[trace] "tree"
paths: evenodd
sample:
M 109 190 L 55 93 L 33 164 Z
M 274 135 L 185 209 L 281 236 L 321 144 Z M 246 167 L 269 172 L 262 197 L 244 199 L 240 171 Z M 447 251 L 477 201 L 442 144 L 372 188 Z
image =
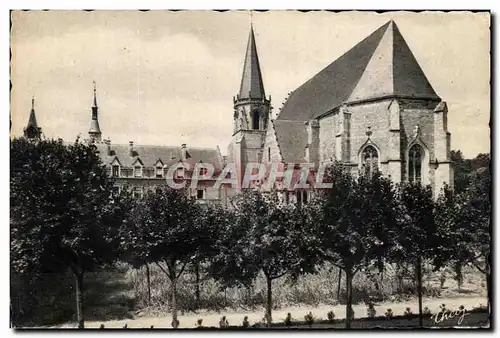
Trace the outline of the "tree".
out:
M 392 239 L 393 246 L 390 251 L 389 259 L 395 262 L 410 262 L 415 268 L 419 306 L 419 325 L 423 326 L 422 289 L 422 261 L 427 258 L 431 259 L 436 251 L 435 249 L 439 244 L 436 225 L 434 218 L 434 210 L 435 206 L 431 187 L 421 185 L 419 181 L 414 183 L 401 183 L 399 193 L 402 208 L 400 221 L 396 223 L 398 229 L 393 232 L 394 237 Z
M 484 273 L 486 278 L 488 295 L 491 296 L 491 203 L 491 175 L 489 167 L 484 167 L 476 170 L 471 176 L 471 183 L 469 188 L 465 193 L 465 209 L 470 221 L 470 226 L 472 239 L 471 244 L 472 244 L 471 251 L 474 255 L 472 262 L 480 272 Z
M 75 277 L 78 327 L 84 328 L 83 303 L 83 285 L 85 272 L 93 271 L 101 265 L 113 262 L 117 255 L 117 236 L 119 224 L 123 218 L 125 209 L 119 198 L 112 195 L 112 181 L 101 162 L 94 145 L 82 143 L 77 139 L 74 144 L 64 145 L 62 141 L 44 140 L 33 142 L 21 138 L 12 140 L 11 145 L 10 179 L 11 225 L 11 267 L 19 273 L 65 272 L 69 267 Z
M 340 165 L 336 164 L 328 170 L 329 181 L 333 183 L 333 187 L 323 193 L 320 201 L 322 210 L 319 221 L 318 241 L 321 259 L 333 263 L 345 272 L 347 297 L 346 308 L 346 328 L 350 328 L 352 313 L 352 280 L 356 273 L 374 262 L 382 269 L 382 260 L 385 254 L 391 246 L 392 230 L 397 220 L 398 208 L 397 200 L 392 182 L 377 172 L 372 175 L 361 175 L 356 179 Z
M 215 259 L 215 263 L 220 269 L 219 276 L 223 276 L 233 278 L 243 284 L 248 284 L 260 271 L 265 276 L 267 288 L 266 319 L 269 326 L 272 322 L 272 281 L 292 273 L 303 265 L 305 260 L 301 254 L 301 245 L 300 241 L 305 239 L 300 234 L 302 227 L 296 216 L 299 214 L 294 206 L 281 203 L 276 192 L 264 192 L 249 189 L 244 191 L 235 202 L 234 207 L 235 222 L 227 231 L 226 237 L 219 243 L 220 253 Z
M 137 254 L 138 259 L 144 257 L 147 262 L 156 264 L 166 275 L 171 282 L 171 306 L 173 319 L 171 324 L 174 328 L 178 327 L 176 295 L 177 283 L 187 265 L 194 262 L 198 252 L 206 250 L 212 240 L 210 232 L 197 221 L 196 215 L 200 212 L 199 208 L 184 190 L 178 190 L 166 187 L 164 189 L 153 192 L 148 192 L 143 199 L 137 201 L 137 207 L 131 222 L 127 222 L 128 226 L 127 230 L 123 231 L 122 241 L 131 241 L 133 247 L 138 247 Z M 147 253 L 146 257 L 142 253 Z

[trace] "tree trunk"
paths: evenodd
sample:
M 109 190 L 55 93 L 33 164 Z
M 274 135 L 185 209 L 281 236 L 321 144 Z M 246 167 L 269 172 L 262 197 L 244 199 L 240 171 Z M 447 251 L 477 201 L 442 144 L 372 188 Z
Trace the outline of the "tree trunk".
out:
M 174 269 L 174 273 L 171 278 L 172 290 L 171 294 L 172 306 L 172 327 L 177 329 L 178 325 L 177 313 L 176 294 L 176 289 L 177 279 L 175 275 L 175 271 Z
M 455 278 L 457 282 L 458 291 L 460 291 L 462 287 L 463 281 L 462 266 L 460 262 L 458 260 L 455 264 L 454 269 L 455 267 L 455 274 L 456 274 Z
M 201 304 L 200 295 L 200 277 L 199 264 L 197 261 L 195 264 L 195 274 L 196 282 L 195 280 L 196 285 L 195 294 L 196 303 L 195 308 L 198 309 L 199 309 Z
M 266 314 L 266 319 L 268 327 L 270 327 L 272 323 L 272 279 L 266 275 L 267 289 L 267 295 Z
M 351 313 L 352 307 L 352 284 L 353 274 L 351 270 L 350 269 L 346 269 L 346 290 L 347 294 L 346 309 L 346 329 L 350 329 L 351 327 L 352 311 Z
M 78 328 L 83 330 L 84 326 L 83 303 L 83 272 L 81 272 L 73 271 L 75 277 L 76 285 L 76 298 L 77 316 Z
M 147 286 L 148 296 L 148 306 L 151 306 L 151 289 L 150 274 L 150 270 L 149 265 L 150 264 L 146 263 Z
M 340 298 L 341 285 L 342 273 L 342 269 L 340 268 L 337 270 L 339 271 L 338 278 L 337 296 L 337 300 L 341 299 Z
M 416 269 L 417 289 L 418 298 L 419 310 L 419 326 L 421 327 L 423 326 L 423 322 L 422 293 L 422 269 L 421 258 L 419 257 L 418 256 L 417 261 L 415 268 Z

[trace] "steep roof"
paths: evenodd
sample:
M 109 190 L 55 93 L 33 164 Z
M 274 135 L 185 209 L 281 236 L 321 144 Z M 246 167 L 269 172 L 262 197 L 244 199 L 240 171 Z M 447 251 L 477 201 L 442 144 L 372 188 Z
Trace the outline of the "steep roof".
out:
M 239 99 L 259 98 L 260 99 L 265 98 L 265 94 L 263 82 L 254 34 L 253 27 L 251 27 L 248 40 L 246 53 L 239 95 Z
M 280 149 L 283 161 L 289 163 L 298 163 L 305 162 L 305 149 L 308 139 L 306 127 L 303 121 L 275 120 L 273 122 L 277 140 Z
M 116 157 L 122 166 L 129 167 L 138 159 L 147 167 L 154 167 L 159 159 L 164 164 L 178 162 L 182 157 L 182 146 L 163 146 L 133 145 L 133 156 L 130 156 L 130 145 L 110 145 L 111 152 L 108 156 L 107 145 L 103 143 L 98 143 L 97 146 L 103 163 L 107 165 L 111 164 Z M 220 158 L 218 149 L 214 148 L 187 148 L 188 159 L 186 160 L 191 164 L 200 161 L 214 165 L 215 169 L 222 169 L 222 164 Z
M 395 23 L 391 21 L 382 26 L 298 88 L 291 94 L 285 103 L 277 119 L 284 120 L 306 121 L 319 116 L 347 102 L 390 96 L 403 96 L 421 98 L 439 99 L 416 60 Z
M 38 127 L 35 113 L 34 106 L 34 96 L 32 99 L 32 107 L 30 112 L 29 119 L 26 129 L 31 128 L 35 128 L 37 131 Z

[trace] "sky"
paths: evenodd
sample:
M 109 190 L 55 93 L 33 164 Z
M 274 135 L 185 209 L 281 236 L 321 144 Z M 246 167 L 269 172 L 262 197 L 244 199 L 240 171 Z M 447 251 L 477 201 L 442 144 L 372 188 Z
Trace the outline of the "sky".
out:
M 253 23 L 266 94 L 271 96 L 275 115 L 288 94 L 389 20 L 393 18 L 437 94 L 448 103 L 448 129 L 451 133 L 451 149 L 459 149 L 469 158 L 490 150 L 490 19 L 487 13 L 451 12 L 394 12 L 379 14 L 372 12 L 312 12 L 278 11 L 260 12 L 238 11 L 223 12 L 201 11 L 95 11 L 91 12 L 79 11 L 14 11 L 11 15 L 11 73 L 12 89 L 11 93 L 12 135 L 20 136 L 28 121 L 32 95 L 34 95 L 37 121 L 46 137 L 73 140 L 79 135 L 86 137 L 90 126 L 93 84 L 96 80 L 100 125 L 103 135 L 114 143 L 127 144 L 130 140 L 137 144 L 212 147 L 219 146 L 224 155 L 233 131 L 233 98 L 239 89 L 250 23 Z

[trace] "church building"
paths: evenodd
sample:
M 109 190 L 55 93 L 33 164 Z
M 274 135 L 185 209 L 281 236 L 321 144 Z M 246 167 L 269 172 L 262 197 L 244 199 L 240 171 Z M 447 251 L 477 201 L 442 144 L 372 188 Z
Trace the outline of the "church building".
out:
M 436 197 L 444 184 L 453 185 L 453 175 L 450 157 L 450 134 L 447 129 L 447 104 L 436 94 L 394 21 L 390 21 L 382 26 L 292 92 L 281 109 L 276 119 L 271 119 L 271 96 L 266 98 L 253 28 L 250 30 L 240 90 L 234 101 L 234 130 L 231 144 L 228 149 L 228 162 L 234 161 L 243 168 L 248 163 L 256 161 L 266 163 L 279 162 L 296 164 L 313 163 L 317 169 L 321 164 L 337 161 L 350 168 L 355 176 L 362 170 L 372 171 L 376 168 L 396 182 L 407 181 L 418 181 L 432 186 Z
M 356 175 L 362 170 L 368 173 L 379 170 L 395 182 L 416 181 L 431 185 L 436 197 L 444 184 L 453 185 L 453 174 L 450 156 L 450 134 L 447 129 L 447 106 L 432 87 L 394 21 L 389 21 L 293 91 L 285 102 L 276 118 L 272 119 L 271 96 L 266 96 L 253 27 L 250 28 L 239 91 L 233 99 L 233 132 L 226 156 L 222 156 L 219 148 L 205 148 L 189 147 L 185 144 L 178 146 L 156 146 L 137 145 L 132 141 L 125 145 L 113 145 L 109 139 L 103 139 L 99 122 L 95 82 L 89 134 L 89 139 L 97 145 L 101 157 L 110 175 L 116 178 L 116 191 L 129 187 L 140 197 L 146 191 L 166 184 L 166 173 L 168 168 L 179 163 L 188 163 L 192 169 L 181 173 L 182 178 L 189 179 L 196 163 L 211 163 L 215 169 L 214 178 L 203 182 L 191 191 L 192 196 L 202 201 L 221 201 L 227 204 L 228 197 L 237 193 L 237 189 L 228 191 L 227 186 L 214 188 L 215 180 L 228 164 L 234 164 L 241 179 L 248 164 L 253 163 L 293 165 L 297 170 L 302 163 L 311 163 L 317 171 L 320 165 L 338 161 Z M 41 130 L 36 123 L 34 100 L 28 124 L 24 132 L 27 138 L 40 138 Z M 284 193 L 286 201 L 307 202 L 309 191 L 298 190 Z

